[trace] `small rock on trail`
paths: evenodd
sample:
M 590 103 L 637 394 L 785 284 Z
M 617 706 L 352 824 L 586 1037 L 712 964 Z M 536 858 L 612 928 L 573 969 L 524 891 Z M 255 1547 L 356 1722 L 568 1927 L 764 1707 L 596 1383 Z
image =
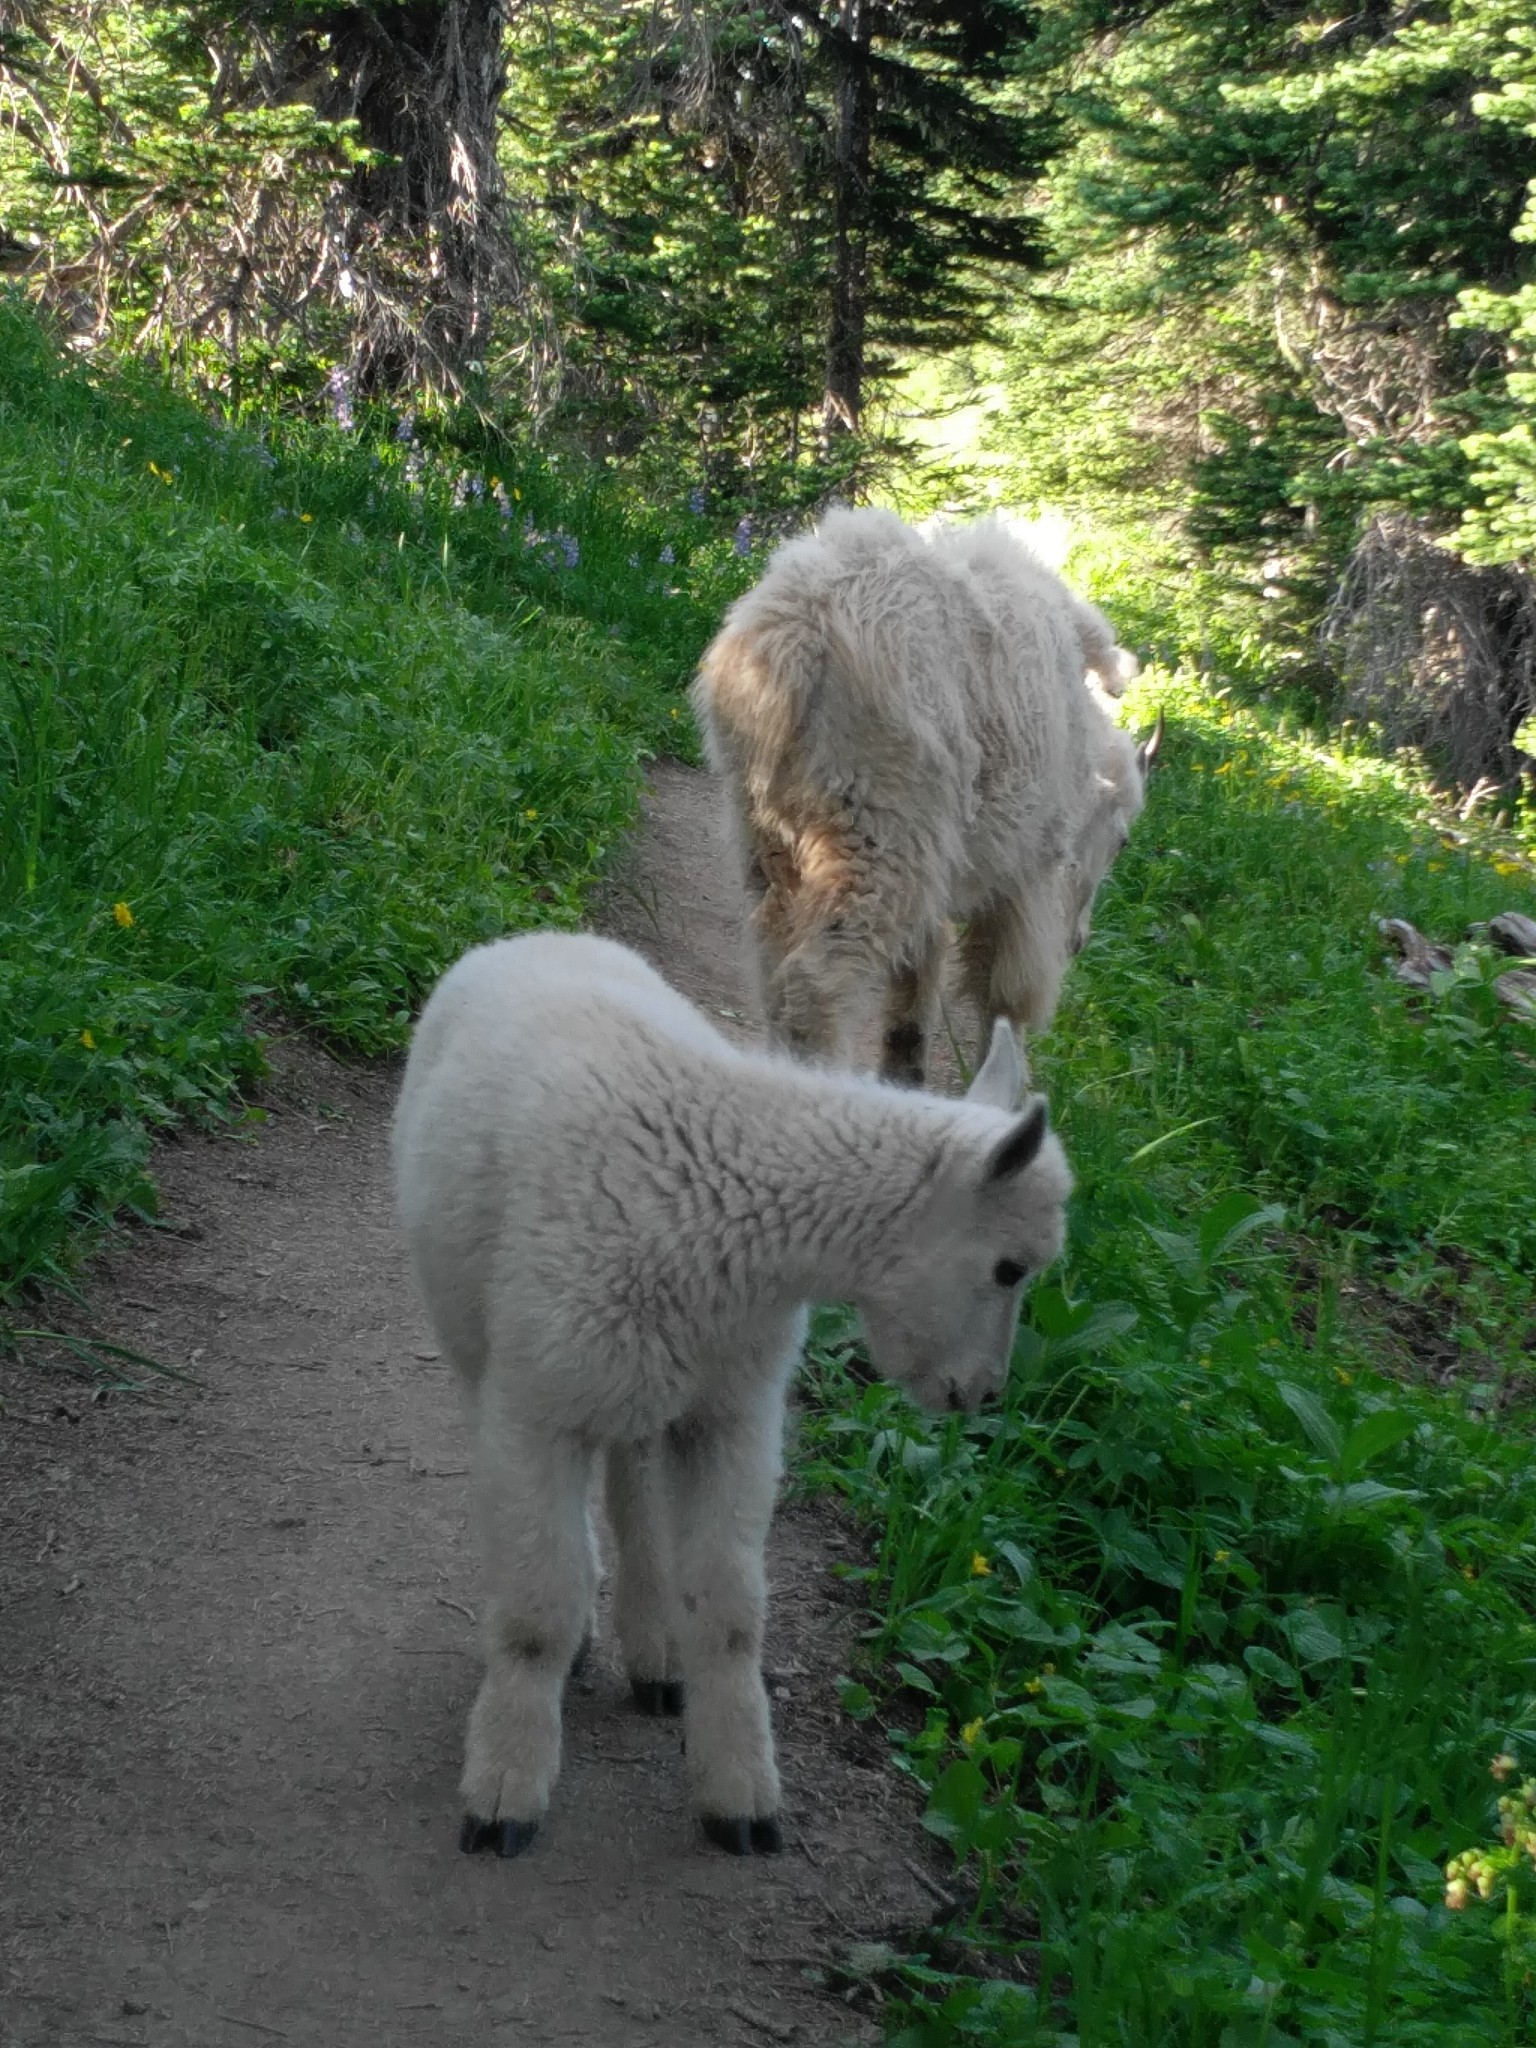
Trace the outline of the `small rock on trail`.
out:
M 134 1233 L 92 1269 L 84 1325 L 198 1376 L 202 1391 L 92 1404 L 88 1390 L 34 1368 L 7 1368 L 0 1433 L 0 2039 L 10 2048 L 72 2048 L 94 2042 L 201 2048 L 618 2044 L 678 2048 L 797 2039 L 818 2045 L 876 2039 L 875 2021 L 816 1988 L 811 1966 L 932 1909 L 907 1861 L 927 1855 L 912 1795 L 835 1703 L 859 1619 L 827 1568 L 854 1548 L 830 1514 L 800 1506 L 780 1513 L 771 1548 L 770 1643 L 788 1822 L 785 1854 L 739 1862 L 707 1847 L 688 1811 L 677 1724 L 634 1713 L 607 1638 L 567 1697 L 565 1769 L 535 1848 L 511 1864 L 459 1854 L 457 1780 L 464 1718 L 477 1677 L 462 1435 L 454 1387 L 422 1319 L 394 1231 L 386 1154 L 394 1074 L 345 1069 L 302 1042 L 279 1050 L 267 1124 L 253 1137 L 184 1136 L 159 1158 L 163 1215 L 193 1229 Z M 705 777 L 664 763 L 599 915 L 733 1030 L 744 1030 L 735 901 Z

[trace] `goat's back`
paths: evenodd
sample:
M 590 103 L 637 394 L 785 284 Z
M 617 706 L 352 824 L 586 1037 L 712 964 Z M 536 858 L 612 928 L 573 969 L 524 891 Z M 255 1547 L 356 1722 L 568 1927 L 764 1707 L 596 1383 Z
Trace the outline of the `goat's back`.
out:
M 439 982 L 416 1024 L 393 1127 L 398 1208 L 408 1247 L 435 1326 L 460 1367 L 473 1379 L 484 1362 L 494 1295 L 515 1264 L 520 1299 L 569 1294 L 570 1277 L 605 1239 L 593 1223 L 593 1189 L 605 1160 L 623 1147 L 624 1126 L 712 1061 L 739 1057 L 699 1012 L 629 949 L 596 937 L 536 934 L 494 942 L 466 954 Z
M 749 832 L 787 845 L 851 816 L 872 820 L 879 859 L 891 880 L 911 866 L 961 914 L 1022 873 L 1048 870 L 1064 858 L 1089 795 L 1101 717 L 1085 684 L 1085 668 L 1113 642 L 1106 623 L 999 521 L 936 525 L 926 537 L 883 509 L 834 510 L 815 532 L 781 546 L 758 585 L 736 602 L 702 664 L 693 697 L 713 766 L 735 784 Z

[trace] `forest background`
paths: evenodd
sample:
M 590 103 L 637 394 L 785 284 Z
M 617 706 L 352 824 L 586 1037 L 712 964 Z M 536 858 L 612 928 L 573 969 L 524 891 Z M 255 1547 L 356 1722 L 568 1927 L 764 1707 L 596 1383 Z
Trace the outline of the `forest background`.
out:
M 1078 1177 L 1069 1257 L 1032 1296 L 1004 1411 L 935 1424 L 868 1378 L 838 1316 L 818 1325 L 798 1471 L 860 1515 L 871 1634 L 843 1700 L 913 1778 L 957 1870 L 944 1924 L 844 1956 L 829 1982 L 882 2008 L 905 2048 L 972 2042 L 1253 2048 L 1527 2044 L 1536 2025 L 1536 1475 L 1528 1402 L 1536 1313 L 1531 1157 L 1536 1045 L 1486 933 L 1498 912 L 1535 913 L 1536 33 L 1523 0 L 1447 0 L 1339 15 L 1307 0 L 492 5 L 0 0 L 0 822 L 0 1355 L 124 1389 L 159 1369 L 95 1341 L 58 1297 L 113 1219 L 156 1228 L 151 1142 L 190 1118 L 247 1121 L 265 1035 L 300 1025 L 362 1055 L 399 1047 L 420 994 L 464 945 L 524 923 L 574 924 L 634 804 L 644 755 L 692 746 L 683 690 L 701 647 L 772 541 L 834 496 L 873 495 L 912 513 L 1003 503 L 1068 521 L 1073 568 L 1149 663 L 1132 711 L 1166 710 L 1171 744 L 1051 1034 L 1031 1050 Z M 1416 994 L 1389 980 L 1373 918 L 1388 912 L 1447 946 Z
M 0 265 L 50 303 L 80 349 L 152 353 L 229 410 L 459 399 L 495 426 L 617 469 L 632 488 L 758 516 L 882 481 L 911 507 L 1050 500 L 1134 541 L 1151 579 L 1140 627 L 1307 691 L 1322 712 L 1377 722 L 1389 743 L 1424 744 L 1463 785 L 1517 771 L 1513 735 L 1536 701 L 1536 613 L 1524 564 L 1536 534 L 1530 178 L 1536 129 L 1536 33 L 1520 0 L 1331 11 L 1303 0 L 1050 0 L 831 0 L 822 8 L 725 0 L 539 6 L 467 0 L 376 6 L 9 0 L 0 12 Z M 970 408 L 947 436 L 919 423 L 945 404 Z

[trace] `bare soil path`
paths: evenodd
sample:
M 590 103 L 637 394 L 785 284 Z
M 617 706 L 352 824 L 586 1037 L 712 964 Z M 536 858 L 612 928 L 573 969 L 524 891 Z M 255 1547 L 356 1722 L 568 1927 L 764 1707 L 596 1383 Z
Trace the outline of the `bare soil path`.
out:
M 790 1848 L 782 1858 L 732 1860 L 705 1846 L 688 1814 L 676 1726 L 633 1714 L 608 1642 L 567 1702 L 567 1760 L 551 1816 L 530 1854 L 510 1864 L 458 1853 L 456 1784 L 463 1719 L 476 1678 L 459 1409 L 419 1311 L 394 1231 L 386 1167 L 393 1073 L 346 1069 L 301 1043 L 282 1053 L 255 1138 L 184 1137 L 160 1158 L 163 1212 L 183 1233 L 138 1231 L 94 1268 L 84 1325 L 200 1375 L 203 1392 L 92 1404 L 87 1391 L 28 1367 L 7 1371 L 0 1431 L 0 2043 L 219 2048 L 598 2043 L 660 2048 L 874 2039 L 869 2014 L 820 1990 L 809 1965 L 927 1914 L 907 1861 L 927 1856 L 910 1794 L 838 1714 L 834 1683 L 859 1623 L 828 1567 L 852 1550 L 832 1518 L 799 1506 L 782 1513 L 773 1540 L 769 1664 L 776 1681 Z M 601 918 L 714 1012 L 743 1012 L 733 905 L 702 777 L 663 765 Z

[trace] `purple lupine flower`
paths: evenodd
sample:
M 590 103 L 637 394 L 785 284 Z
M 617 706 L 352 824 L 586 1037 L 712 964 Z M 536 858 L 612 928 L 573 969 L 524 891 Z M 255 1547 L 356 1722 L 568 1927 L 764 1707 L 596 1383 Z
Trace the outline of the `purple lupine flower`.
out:
M 477 472 L 468 478 L 468 491 L 470 498 L 478 502 L 483 499 L 485 492 L 485 485 L 483 477 Z
M 658 560 L 665 565 L 673 565 L 676 559 L 675 550 L 669 542 L 660 549 Z
M 469 485 L 469 477 L 467 471 L 461 471 L 455 482 L 451 499 L 452 509 L 458 510 L 463 508 L 467 500 Z
M 690 489 L 688 496 L 688 505 L 690 512 L 696 515 L 701 515 L 705 511 L 707 500 L 706 492 L 702 485 L 696 485 Z
M 404 481 L 408 489 L 415 491 L 421 489 L 421 480 L 424 467 L 424 456 L 419 446 L 413 443 L 408 451 L 403 470 Z
M 513 505 L 502 480 L 497 478 L 492 487 L 492 495 L 502 520 L 510 520 L 513 515 Z
M 416 411 L 412 407 L 402 415 L 395 428 L 394 439 L 398 444 L 409 445 L 415 442 Z
M 575 568 L 580 562 L 580 549 L 577 540 L 568 534 L 561 532 L 554 537 L 562 550 L 567 568 Z
M 352 402 L 352 375 L 350 370 L 342 364 L 335 364 L 327 377 L 327 395 L 335 424 L 343 431 L 351 431 L 355 425 Z
M 753 519 L 749 513 L 738 522 L 733 539 L 733 547 L 736 554 L 743 557 L 750 553 L 752 545 Z

